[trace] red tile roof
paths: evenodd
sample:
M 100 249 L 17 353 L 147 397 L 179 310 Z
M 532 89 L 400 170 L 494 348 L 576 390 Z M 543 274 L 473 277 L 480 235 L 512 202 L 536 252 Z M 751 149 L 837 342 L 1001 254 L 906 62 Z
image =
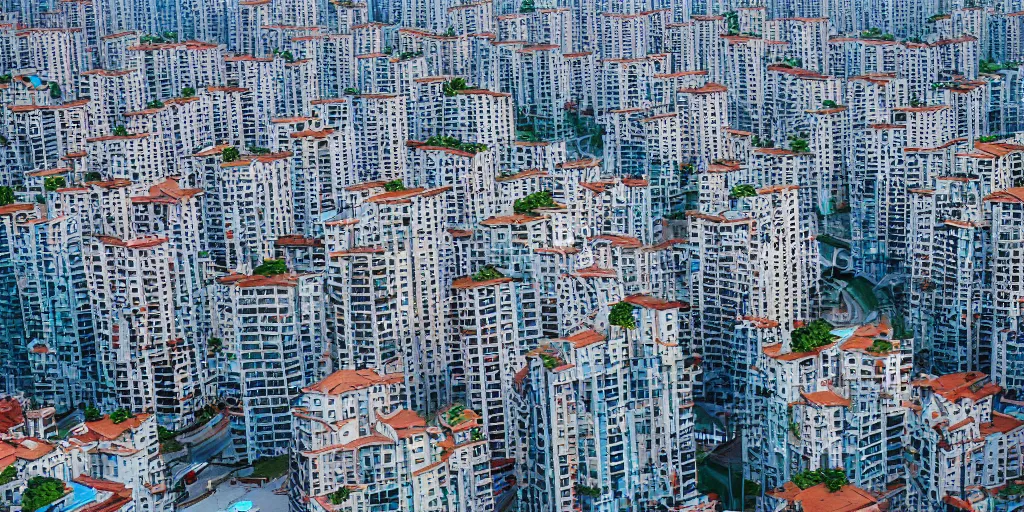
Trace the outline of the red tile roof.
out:
M 321 381 L 303 389 L 303 392 L 315 392 L 332 395 L 337 395 L 360 389 L 364 389 L 373 386 L 391 384 L 400 382 L 405 378 L 399 373 L 381 375 L 371 369 L 362 370 L 340 370 L 333 373 Z

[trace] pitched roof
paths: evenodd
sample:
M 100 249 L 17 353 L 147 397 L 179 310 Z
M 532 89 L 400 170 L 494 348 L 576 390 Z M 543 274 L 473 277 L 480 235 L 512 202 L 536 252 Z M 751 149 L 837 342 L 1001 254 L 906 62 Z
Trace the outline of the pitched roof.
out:
M 338 370 L 320 381 L 302 390 L 306 392 L 317 392 L 332 395 L 337 395 L 360 389 L 364 389 L 377 385 L 393 384 L 404 379 L 403 375 L 399 373 L 381 375 L 371 369 L 364 369 L 360 370 Z

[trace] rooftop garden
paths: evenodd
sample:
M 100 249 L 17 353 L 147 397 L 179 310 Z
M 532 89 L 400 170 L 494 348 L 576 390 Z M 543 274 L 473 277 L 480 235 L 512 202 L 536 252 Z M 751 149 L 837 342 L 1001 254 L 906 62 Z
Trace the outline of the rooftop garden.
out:
M 347 501 L 350 495 L 351 490 L 344 486 L 329 494 L 328 498 L 332 505 L 339 505 Z
M 195 96 L 196 92 L 195 88 L 189 87 L 183 87 L 180 94 L 182 98 L 190 98 Z
M 256 155 L 266 155 L 271 153 L 271 150 L 268 148 L 260 146 L 251 145 L 247 147 L 247 151 L 251 154 Z
M 730 193 L 730 197 L 735 199 L 747 197 L 753 197 L 758 195 L 756 190 L 753 185 L 747 184 L 742 184 L 732 187 Z
M 634 305 L 624 301 L 620 301 L 612 306 L 609 315 L 609 324 L 621 327 L 625 329 L 634 329 L 637 327 L 635 318 L 633 314 L 635 307 Z
M 148 109 L 153 109 L 160 108 L 164 107 L 164 103 L 162 101 L 158 100 L 154 100 L 147 102 L 146 107 Z
M 879 29 L 875 27 L 872 27 L 867 30 L 860 32 L 860 38 L 863 39 L 880 40 L 887 41 L 895 41 L 895 36 L 891 34 L 884 33 Z
M 110 413 L 109 417 L 112 423 L 117 424 L 121 423 L 135 416 L 130 410 L 124 408 L 120 408 Z
M 262 264 L 253 269 L 253 275 L 271 276 L 283 274 L 289 272 L 284 260 L 278 259 L 265 259 Z
M 284 454 L 276 457 L 266 457 L 259 459 L 253 464 L 254 470 L 249 476 L 253 478 L 265 478 L 268 480 L 273 480 L 285 474 L 288 468 L 288 455 Z
M 487 145 L 480 143 L 464 143 L 459 139 L 452 136 L 443 135 L 441 136 L 432 136 L 427 139 L 424 144 L 428 146 L 443 147 L 475 154 L 484 151 L 488 149 Z
M 65 483 L 60 479 L 38 476 L 29 479 L 25 490 L 22 494 L 21 500 L 21 504 L 23 512 L 33 512 L 42 508 L 59 499 L 65 495 Z
M 563 363 L 556 357 L 546 354 L 541 353 L 539 356 L 541 359 L 545 368 L 549 370 L 553 370 L 559 366 Z
M 93 404 L 89 404 L 83 408 L 84 417 L 86 422 L 96 421 L 101 420 L 103 416 L 101 411 Z
M 835 492 L 841 489 L 842 486 L 848 484 L 849 481 L 844 470 L 840 469 L 819 469 L 812 471 L 806 471 L 793 475 L 792 482 L 801 489 L 806 489 L 824 483 L 830 492 Z
M 882 339 L 874 339 L 871 346 L 867 348 L 867 351 L 874 353 L 881 354 L 885 354 L 893 350 L 893 344 L 889 341 Z
M 159 34 L 147 34 L 140 37 L 140 43 L 145 44 L 155 44 L 177 42 L 178 38 L 177 32 L 171 31 L 166 31 Z
M 402 180 L 400 179 L 396 179 L 385 183 L 383 187 L 385 191 L 390 192 L 394 192 L 401 191 L 406 189 Z
M 49 176 L 44 179 L 44 189 L 49 192 L 53 192 L 57 190 L 66 186 L 66 178 L 62 176 Z
M 488 265 L 479 269 L 476 273 L 472 274 L 471 279 L 476 282 L 480 282 L 503 278 L 505 276 L 499 272 L 492 266 Z
M 809 143 L 807 139 L 807 134 L 802 131 L 799 135 L 795 136 L 790 136 L 789 141 L 790 149 L 795 152 L 800 153 L 805 153 L 809 151 Z
M 448 97 L 454 97 L 460 92 L 470 88 L 465 79 L 460 77 L 456 77 L 449 81 L 442 82 L 442 93 Z
M 834 326 L 828 322 L 822 319 L 811 321 L 807 326 L 794 329 L 791 335 L 791 350 L 796 353 L 810 352 L 815 349 L 832 343 L 836 336 L 830 333 Z
M 455 426 L 460 424 L 468 419 L 464 416 L 465 406 L 461 404 L 456 404 L 449 408 L 445 415 L 445 420 L 449 426 Z
M 222 162 L 227 163 L 237 161 L 240 157 L 240 152 L 238 148 L 234 146 L 230 146 L 222 149 L 221 154 Z
M 9 186 L 0 186 L 0 206 L 4 206 L 6 205 L 13 204 L 16 200 L 13 188 Z
M 983 59 L 979 61 L 979 73 L 995 73 L 1002 70 L 1012 69 L 1016 69 L 1020 67 L 1020 63 L 1018 62 L 1010 61 L 1001 63 L 993 60 L 987 60 Z
M 520 214 L 532 215 L 535 214 L 534 210 L 542 208 L 554 208 L 558 205 L 553 201 L 551 191 L 540 191 L 528 195 L 515 201 L 513 207 L 515 213 Z
M 753 147 L 760 148 L 773 148 L 775 145 L 774 141 L 770 139 L 762 139 L 756 134 L 752 136 L 751 143 Z

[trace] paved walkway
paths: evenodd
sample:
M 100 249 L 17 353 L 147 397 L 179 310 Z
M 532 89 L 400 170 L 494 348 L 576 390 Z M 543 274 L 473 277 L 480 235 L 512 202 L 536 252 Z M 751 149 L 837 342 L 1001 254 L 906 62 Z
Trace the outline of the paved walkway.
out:
M 231 485 L 229 481 L 217 487 L 216 492 L 208 498 L 188 508 L 181 509 L 181 512 L 215 512 L 225 510 L 234 503 L 240 501 L 250 501 L 263 512 L 275 512 L 288 510 L 288 500 L 287 495 L 277 495 L 272 492 L 278 488 L 285 482 L 285 477 L 281 477 L 265 485 L 261 488 L 255 485 L 245 485 L 239 484 Z

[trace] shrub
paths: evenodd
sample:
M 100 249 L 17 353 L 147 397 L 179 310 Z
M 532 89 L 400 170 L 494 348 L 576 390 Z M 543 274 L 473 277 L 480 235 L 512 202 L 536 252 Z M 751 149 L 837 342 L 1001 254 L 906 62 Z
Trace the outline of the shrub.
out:
M 545 368 L 551 370 L 561 365 L 561 361 L 557 358 L 547 354 L 539 354 Z
M 523 198 L 516 200 L 513 205 L 515 213 L 520 214 L 533 214 L 535 209 L 542 208 L 552 208 L 557 206 L 553 200 L 550 191 L 541 191 L 529 195 Z
M 10 482 L 14 480 L 17 476 L 17 470 L 12 463 L 4 469 L 0 474 L 0 486 L 5 485 Z
M 471 280 L 478 282 L 487 281 L 504 277 L 501 273 L 496 270 L 493 266 L 484 266 L 471 276 Z
M 59 85 L 55 82 L 49 82 L 49 90 L 51 98 L 58 99 L 62 97 L 62 91 Z
M 633 313 L 635 306 L 625 301 L 616 303 L 612 306 L 609 315 L 609 324 L 627 329 L 635 329 L 637 326 Z
M 824 483 L 830 492 L 836 492 L 849 482 L 843 469 L 820 469 L 811 471 L 805 471 L 794 475 L 791 481 L 801 489 L 806 489 L 822 483 Z
M 181 97 L 186 98 L 190 98 L 195 96 L 196 92 L 195 88 L 189 87 L 184 87 L 181 91 Z
M 235 161 L 240 158 L 240 154 L 239 149 L 233 146 L 225 148 L 221 151 L 222 161 L 226 163 Z
M 119 408 L 110 414 L 110 419 L 112 423 L 117 424 L 121 423 L 135 416 L 128 410 L 123 408 Z
M 288 273 L 288 269 L 284 260 L 276 259 L 267 259 L 253 270 L 253 275 L 271 276 L 276 275 Z
M 44 179 L 44 189 L 49 192 L 55 191 L 66 186 L 66 179 L 62 176 L 51 176 Z
M 247 150 L 252 154 L 257 155 L 264 155 L 272 153 L 269 148 L 258 146 L 248 146 Z
M 875 339 L 870 347 L 867 349 L 869 352 L 883 354 L 890 352 L 893 348 L 892 343 L 886 340 L 880 339 Z
M 809 352 L 819 347 L 830 344 L 834 340 L 835 336 L 830 333 L 833 327 L 830 323 L 822 319 L 812 321 L 809 325 L 800 328 L 794 329 L 791 335 L 791 350 L 796 353 Z
M 93 421 L 97 421 L 102 419 L 102 413 L 94 404 L 90 404 L 84 408 L 84 413 L 85 421 L 89 422 Z
M 384 184 L 385 191 L 389 192 L 393 192 L 405 190 L 405 187 L 401 179 L 397 179 L 388 182 Z
M 16 200 L 13 188 L 9 186 L 0 186 L 0 206 L 8 205 L 13 204 Z
M 346 95 L 358 95 L 360 94 L 360 90 L 356 88 L 350 87 L 343 89 L 343 94 Z
M 756 189 L 751 185 L 747 184 L 743 184 L 732 187 L 730 193 L 730 197 L 734 198 L 753 197 L 758 195 Z
M 536 11 L 535 3 L 534 0 L 523 0 L 521 4 L 519 12 L 522 13 L 531 13 Z
M 799 153 L 805 153 L 809 151 L 809 143 L 806 139 L 798 137 L 790 137 L 790 147 L 792 151 Z
M 24 512 L 33 512 L 63 497 L 65 493 L 65 483 L 60 479 L 38 476 L 29 479 L 26 489 L 22 495 L 22 508 Z
M 330 502 L 334 505 L 338 505 L 343 503 L 349 498 L 350 494 L 350 490 L 346 487 L 342 487 L 337 490 L 333 492 L 328 495 Z
M 129 136 L 129 132 L 127 131 L 126 127 L 122 125 L 114 126 L 113 133 L 114 136 L 122 137 Z
M 151 109 L 160 108 L 164 107 L 164 103 L 162 101 L 158 100 L 152 100 L 146 104 L 147 109 Z
M 600 488 L 586 486 L 581 484 L 576 484 L 575 489 L 577 493 L 583 496 L 594 498 L 601 496 L 602 492 Z
M 824 100 L 821 105 L 825 108 L 837 108 L 838 106 L 837 102 L 836 102 L 832 100 Z
M 445 96 L 454 97 L 460 91 L 468 89 L 469 87 L 465 79 L 460 77 L 456 77 L 449 81 L 447 81 L 442 84 L 442 92 Z
M 84 182 L 98 181 L 102 181 L 102 177 L 100 173 L 96 171 L 90 171 L 84 174 Z

